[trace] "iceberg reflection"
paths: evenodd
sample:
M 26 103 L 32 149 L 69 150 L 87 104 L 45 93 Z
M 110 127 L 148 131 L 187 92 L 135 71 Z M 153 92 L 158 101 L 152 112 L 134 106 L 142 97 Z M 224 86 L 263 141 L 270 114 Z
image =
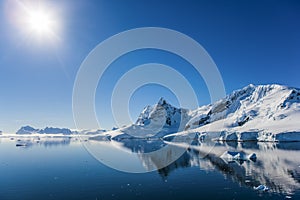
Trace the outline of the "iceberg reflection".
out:
M 215 171 L 219 171 L 226 179 L 230 179 L 238 183 L 242 186 L 249 187 L 254 189 L 261 185 L 267 186 L 269 192 L 284 194 L 291 194 L 300 189 L 300 142 L 286 143 L 263 143 L 253 142 L 243 143 L 231 142 L 201 143 L 201 141 L 195 141 L 191 144 L 183 142 L 169 142 L 158 139 L 150 140 L 133 140 L 129 139 L 120 141 L 105 141 L 105 145 L 111 146 L 109 153 L 106 150 L 107 158 L 113 160 L 113 155 L 121 155 L 113 152 L 117 149 L 128 153 L 122 154 L 122 159 L 126 164 L 126 160 L 132 162 L 129 164 L 133 167 L 138 163 L 139 167 L 143 167 L 147 171 L 157 170 L 164 180 L 171 174 L 171 172 L 179 168 L 198 167 L 202 170 Z M 93 144 L 93 148 L 100 148 L 104 141 L 88 140 L 89 145 Z M 181 153 L 180 157 L 165 167 L 165 163 L 173 160 L 179 153 Z M 146 153 L 164 147 L 164 152 L 155 151 L 151 154 Z M 134 163 L 130 157 L 134 155 L 135 159 Z

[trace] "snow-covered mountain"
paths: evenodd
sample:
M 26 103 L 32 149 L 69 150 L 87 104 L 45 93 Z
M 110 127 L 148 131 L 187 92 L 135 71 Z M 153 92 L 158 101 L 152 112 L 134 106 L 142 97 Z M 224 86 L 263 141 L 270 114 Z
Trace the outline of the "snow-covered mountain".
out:
M 148 106 L 144 108 L 144 109 L 139 116 L 135 124 L 141 126 L 146 126 L 150 124 L 158 124 L 162 125 L 166 127 L 173 127 L 175 126 L 179 128 L 181 120 L 183 124 L 185 124 L 189 118 L 188 112 L 190 112 L 186 109 L 181 108 L 177 108 L 168 103 L 164 98 L 160 98 L 160 99 L 156 105 L 152 106 Z
M 40 129 L 40 133 L 45 134 L 64 134 L 69 135 L 67 134 L 72 134 L 72 131 L 70 129 L 66 128 L 59 128 L 47 127 L 45 128 L 41 130 Z
M 193 138 L 195 133 L 202 139 L 206 139 L 240 141 L 247 141 L 251 140 L 258 141 L 300 141 L 300 126 L 299 122 L 300 116 L 300 89 L 275 84 L 269 85 L 261 85 L 255 86 L 251 84 L 228 95 L 224 98 L 214 103 L 204 106 L 192 111 L 186 109 L 174 107 L 162 98 L 155 105 L 145 107 L 134 124 L 110 131 L 99 130 L 87 131 L 73 131 L 63 128 L 51 128 L 38 129 L 28 126 L 21 127 L 16 134 L 29 134 L 33 133 L 48 134 L 70 134 L 95 135 L 99 138 L 118 140 L 133 138 L 148 138 L 152 137 L 169 139 L 179 135 L 185 137 L 190 134 Z
M 30 126 L 24 126 L 20 128 L 16 133 L 17 134 L 34 134 L 39 133 L 40 129 L 36 129 Z
M 33 134 L 56 134 L 69 135 L 73 134 L 74 135 L 80 135 L 85 136 L 83 135 L 90 136 L 100 134 L 105 132 L 107 131 L 102 129 L 88 130 L 73 130 L 66 128 L 47 127 L 46 127 L 42 129 L 37 129 L 27 125 L 20 128 L 20 129 L 15 133 L 20 135 Z
M 135 123 L 125 127 L 117 130 L 112 133 L 114 139 L 137 137 L 137 138 L 154 137 L 161 137 L 168 134 L 184 130 L 186 124 L 190 119 L 189 110 L 181 108 L 177 108 L 168 103 L 165 99 L 161 98 L 156 105 L 150 106 L 146 106 L 141 113 Z
M 68 135 L 76 133 L 67 128 L 59 128 L 47 127 L 43 129 L 36 129 L 30 126 L 23 126 L 15 133 L 18 134 L 61 134 Z
M 262 85 L 254 86 L 253 84 L 236 91 L 222 99 L 212 104 L 201 107 L 191 112 L 191 119 L 186 125 L 185 129 L 187 132 L 196 131 L 204 136 L 222 140 L 238 140 L 242 141 L 249 140 L 272 141 L 281 140 L 300 140 L 300 126 L 299 122 L 300 116 L 300 90 L 298 89 L 275 84 L 269 85 Z M 182 135 L 186 133 L 178 133 Z

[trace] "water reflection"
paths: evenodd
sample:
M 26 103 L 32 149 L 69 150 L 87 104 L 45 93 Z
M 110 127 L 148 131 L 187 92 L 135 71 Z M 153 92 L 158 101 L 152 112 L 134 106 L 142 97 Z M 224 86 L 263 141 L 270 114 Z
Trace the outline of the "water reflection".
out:
M 25 148 L 29 148 L 36 145 L 38 146 L 51 147 L 66 145 L 69 145 L 71 142 L 71 140 L 77 140 L 77 138 L 75 138 L 64 136 L 31 136 L 25 137 L 19 136 L 17 137 L 11 137 L 10 140 L 14 140 L 16 143 L 16 147 Z
M 250 142 L 246 143 L 228 142 L 203 142 L 195 140 L 190 144 L 182 141 L 174 142 L 166 141 L 159 139 L 137 140 L 127 139 L 119 141 L 109 140 L 98 140 L 94 138 L 83 140 L 82 142 L 101 156 L 96 158 L 109 166 L 125 165 L 139 171 L 143 170 L 148 171 L 157 170 L 162 179 L 167 180 L 177 169 L 194 167 L 201 170 L 221 173 L 225 179 L 230 179 L 242 186 L 252 189 L 260 185 L 265 185 L 269 188 L 269 192 L 280 194 L 290 195 L 296 192 L 299 193 L 300 189 L 300 142 L 280 143 L 264 143 Z M 66 146 L 74 142 L 80 143 L 75 137 L 35 137 L 20 137 L 8 138 L 12 143 L 25 145 L 17 148 L 29 148 L 35 146 L 49 147 Z M 164 149 L 164 151 L 159 151 L 149 154 L 147 153 L 159 149 Z M 256 159 L 249 159 L 254 152 Z M 177 159 L 177 155 L 182 152 L 181 156 Z M 163 166 L 167 162 L 171 163 L 167 166 Z
M 227 179 L 231 179 L 243 186 L 253 188 L 263 184 L 270 188 L 270 192 L 285 194 L 292 194 L 296 191 L 300 190 L 300 142 L 286 143 L 263 143 L 251 142 L 239 143 L 235 142 L 213 143 L 202 143 L 198 141 L 194 141 L 192 145 L 184 142 L 168 142 L 160 140 L 124 140 L 122 141 L 113 141 L 114 145 L 130 152 L 134 152 L 138 157 L 143 166 L 148 170 L 156 169 L 163 179 L 167 179 L 177 168 L 198 167 L 202 170 L 218 171 Z M 165 167 L 161 167 L 165 161 L 182 150 L 186 151 L 175 161 Z M 169 147 L 166 154 L 159 153 L 150 155 L 143 153 L 166 146 L 167 143 Z M 229 151 L 232 154 L 229 160 L 223 154 Z M 248 159 L 248 155 L 256 154 L 257 159 Z M 235 157 L 238 153 L 239 157 Z
M 190 150 L 186 151 L 189 156 L 182 157 L 190 160 L 188 161 L 179 163 L 187 163 L 187 166 L 198 166 L 202 169 L 207 170 L 217 170 L 223 174 L 225 178 L 230 178 L 244 186 L 253 187 L 262 184 L 267 185 L 270 189 L 270 191 L 278 193 L 290 194 L 300 189 L 300 154 L 299 149 L 300 143 L 262 143 L 251 142 L 247 143 L 240 143 L 232 148 L 232 144 L 225 143 L 222 145 L 217 145 L 212 149 L 204 144 L 199 146 L 189 146 Z M 239 152 L 243 152 L 249 155 L 253 153 L 257 154 L 257 159 L 254 161 L 249 160 L 240 162 L 226 162 L 221 155 L 229 150 Z M 202 159 L 203 154 L 207 155 Z

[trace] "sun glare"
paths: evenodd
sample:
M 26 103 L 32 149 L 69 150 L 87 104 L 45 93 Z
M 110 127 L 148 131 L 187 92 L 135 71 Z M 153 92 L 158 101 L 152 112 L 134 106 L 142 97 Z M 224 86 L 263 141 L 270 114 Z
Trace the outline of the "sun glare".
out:
M 61 25 L 60 8 L 56 4 L 51 1 L 23 0 L 16 0 L 14 1 L 12 0 L 7 2 L 5 5 L 5 10 L 7 15 L 13 24 L 23 32 L 24 32 L 27 39 L 41 40 L 54 41 L 59 40 L 61 33 Z
M 31 13 L 29 13 L 28 24 L 29 22 L 29 28 L 33 31 L 40 34 L 50 33 L 53 28 L 52 26 L 53 24 L 51 17 L 42 11 L 40 10 L 38 11 L 31 11 Z

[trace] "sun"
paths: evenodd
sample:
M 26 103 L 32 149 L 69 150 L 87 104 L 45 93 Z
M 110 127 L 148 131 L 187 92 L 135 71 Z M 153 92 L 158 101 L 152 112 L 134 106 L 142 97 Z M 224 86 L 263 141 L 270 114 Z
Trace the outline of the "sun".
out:
M 39 8 L 37 9 L 28 9 L 27 12 L 27 23 L 29 31 L 34 34 L 41 36 L 50 36 L 54 34 L 57 30 L 57 21 L 54 16 L 49 10 Z
M 30 30 L 38 34 L 50 34 L 52 30 L 53 32 L 54 26 L 54 22 L 50 15 L 41 10 L 32 10 L 28 15 L 28 23 Z
M 19 29 L 21 33 L 24 33 L 24 37 L 27 40 L 50 41 L 59 41 L 60 39 L 62 28 L 62 23 L 61 19 L 62 9 L 59 5 L 53 1 L 35 0 L 11 0 L 6 2 L 4 9 L 5 13 L 10 21 L 15 27 Z

